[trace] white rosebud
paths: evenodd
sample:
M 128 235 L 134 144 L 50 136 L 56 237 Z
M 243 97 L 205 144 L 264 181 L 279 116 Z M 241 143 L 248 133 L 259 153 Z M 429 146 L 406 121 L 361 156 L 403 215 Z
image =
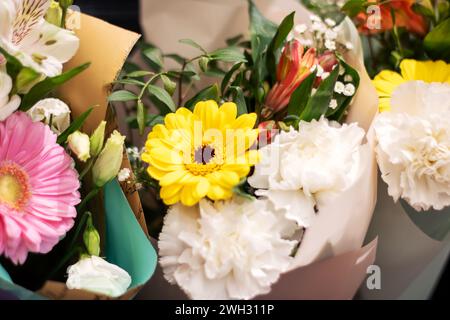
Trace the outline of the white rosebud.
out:
M 300 25 L 296 25 L 294 29 L 294 32 L 298 34 L 302 34 L 306 32 L 308 28 L 306 24 L 298 24 Z
M 337 106 L 337 101 L 336 99 L 332 99 L 330 102 L 329 107 L 334 110 L 335 109 L 336 109 L 338 105 Z
M 31 117 L 34 122 L 43 122 L 50 126 L 51 130 L 58 135 L 65 131 L 70 125 L 70 109 L 62 100 L 51 98 L 47 98 L 49 99 L 44 99 L 36 103 L 27 113 Z
M 345 88 L 345 86 L 342 82 L 338 81 L 337 81 L 335 85 L 334 92 L 339 93 L 337 94 L 342 94 Z
M 336 22 L 333 20 L 329 18 L 327 18 L 326 17 L 325 22 L 328 26 L 333 27 L 336 25 Z
M 120 170 L 118 174 L 118 180 L 121 182 L 123 182 L 129 179 L 131 174 L 131 173 L 130 169 L 126 168 L 124 168 Z
M 356 90 L 354 85 L 350 83 L 348 84 L 346 84 L 344 90 L 343 89 L 343 93 L 345 96 L 349 96 L 349 97 L 354 95 Z
M 90 256 L 92 257 L 82 259 L 67 269 L 68 277 L 66 284 L 69 289 L 73 289 L 84 290 L 112 297 L 118 297 L 124 294 L 131 284 L 131 277 L 126 271 L 115 265 L 108 262 L 97 256 Z
M 76 155 L 79 160 L 83 162 L 87 161 L 90 157 L 90 140 L 88 135 L 77 131 L 68 136 L 67 140 L 70 150 Z

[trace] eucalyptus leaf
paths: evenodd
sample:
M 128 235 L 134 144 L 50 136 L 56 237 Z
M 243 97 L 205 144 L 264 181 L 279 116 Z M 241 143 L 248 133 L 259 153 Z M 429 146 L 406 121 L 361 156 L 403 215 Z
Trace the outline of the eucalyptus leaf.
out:
M 153 85 L 149 85 L 148 88 L 148 92 L 150 96 L 157 100 L 163 105 L 164 105 L 167 110 L 164 111 L 176 112 L 176 106 L 171 96 L 163 89 L 157 86 Z
M 201 101 L 213 100 L 218 102 L 220 100 L 219 93 L 219 89 L 217 84 L 215 84 L 205 88 L 199 92 L 192 98 L 185 103 L 185 107 L 189 109 L 193 110 L 196 104 Z
M 31 89 L 27 94 L 23 96 L 21 103 L 20 110 L 25 111 L 29 110 L 32 106 L 40 100 L 46 97 L 48 94 L 59 86 L 65 83 L 73 78 L 85 70 L 90 66 L 90 63 L 85 63 L 85 64 L 70 70 L 57 76 L 47 78 L 34 86 Z
M 129 91 L 125 90 L 119 90 L 114 92 L 108 97 L 108 101 L 111 102 L 120 102 L 133 101 L 138 99 L 138 96 L 135 94 Z

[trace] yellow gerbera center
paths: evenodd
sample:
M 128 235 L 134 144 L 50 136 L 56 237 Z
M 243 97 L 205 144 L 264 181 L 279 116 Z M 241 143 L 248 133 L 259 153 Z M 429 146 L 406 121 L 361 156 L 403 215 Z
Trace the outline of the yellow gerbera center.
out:
M 373 82 L 379 96 L 379 107 L 381 112 L 390 110 L 390 101 L 393 93 L 399 85 L 409 81 L 423 81 L 428 83 L 437 82 L 450 84 L 450 64 L 448 64 L 443 61 L 419 61 L 408 59 L 404 59 L 400 65 L 401 74 L 393 71 L 387 70 L 382 71 L 374 78 Z
M 29 198 L 28 176 L 20 167 L 15 164 L 6 162 L 0 164 L 0 203 L 8 206 L 13 209 L 20 210 L 26 203 Z
M 249 173 L 250 167 L 256 163 L 258 159 L 257 151 L 249 149 L 255 142 L 258 136 L 258 130 L 254 128 L 256 121 L 256 114 L 243 114 L 237 118 L 237 106 L 233 103 L 226 103 L 219 107 L 215 101 L 198 102 L 193 112 L 185 108 L 179 108 L 176 112 L 166 115 L 164 125 L 156 125 L 148 137 L 145 150 L 142 156 L 142 160 L 149 163 L 148 172 L 150 176 L 159 181 L 161 187 L 160 196 L 168 206 L 180 201 L 185 205 L 190 206 L 194 205 L 203 198 L 207 197 L 213 200 L 229 199 L 232 195 L 232 189 Z

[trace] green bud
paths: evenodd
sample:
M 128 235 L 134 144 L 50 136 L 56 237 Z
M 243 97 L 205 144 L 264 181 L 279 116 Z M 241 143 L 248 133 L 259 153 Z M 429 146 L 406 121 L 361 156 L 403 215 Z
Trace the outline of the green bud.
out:
M 203 72 L 207 72 L 208 68 L 208 66 L 210 59 L 207 57 L 204 56 L 200 58 L 199 63 L 200 68 Z
M 45 17 L 46 21 L 50 23 L 59 27 L 62 19 L 62 9 L 60 6 L 59 2 L 52 0 L 48 10 Z
M 102 121 L 91 136 L 90 139 L 90 154 L 93 158 L 99 155 L 103 147 L 104 143 L 104 138 L 106 125 L 106 121 Z
M 17 92 L 21 94 L 23 94 L 28 93 L 31 88 L 36 84 L 42 80 L 43 76 L 39 73 L 30 68 L 26 67 L 25 67 L 21 69 L 16 78 L 16 84 Z
M 100 236 L 93 224 L 92 218 L 92 214 L 88 212 L 88 218 L 86 222 L 86 227 L 83 236 L 83 240 L 86 248 L 89 255 L 94 256 L 99 256 L 100 252 Z
M 123 158 L 123 152 L 125 137 L 121 135 L 118 131 L 114 131 L 106 142 L 105 147 L 101 152 L 98 157 L 94 165 L 92 170 L 94 183 L 97 187 L 101 188 L 108 182 L 115 178 L 120 170 Z
M 66 9 L 67 9 L 73 4 L 73 0 L 59 0 L 59 5 L 60 3 L 61 8 Z
M 164 75 L 161 75 L 161 78 L 164 84 L 164 88 L 171 96 L 174 94 L 176 87 L 176 83 L 174 82 L 168 77 Z

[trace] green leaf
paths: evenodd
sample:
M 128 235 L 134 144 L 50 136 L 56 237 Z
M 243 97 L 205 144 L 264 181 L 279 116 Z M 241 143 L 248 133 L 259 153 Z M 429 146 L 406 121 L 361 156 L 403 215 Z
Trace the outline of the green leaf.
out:
M 234 193 L 240 196 L 249 200 L 254 200 L 256 199 L 253 195 L 248 192 L 251 187 L 249 185 L 246 178 L 245 178 L 241 180 L 238 185 L 236 185 L 233 189 L 233 193 Z
M 80 66 L 70 70 L 60 75 L 53 77 L 49 77 L 35 85 L 31 89 L 22 99 L 21 103 L 20 110 L 25 111 L 29 110 L 34 104 L 48 95 L 52 91 L 59 86 L 65 83 L 85 70 L 90 66 L 90 63 L 87 63 Z
M 275 77 L 276 71 L 276 60 L 277 54 L 284 43 L 287 37 L 292 29 L 294 25 L 294 20 L 295 12 L 292 13 L 285 17 L 278 28 L 275 35 L 270 44 L 267 51 L 266 63 L 269 74 L 273 77 Z
M 364 12 L 367 5 L 367 0 L 348 0 L 344 5 L 341 10 L 347 14 L 348 16 L 353 17 L 360 13 L 360 12 Z
M 317 72 L 315 71 L 308 76 L 296 89 L 293 93 L 290 99 L 287 111 L 288 116 L 291 115 L 298 117 L 302 114 L 311 96 L 313 86 L 316 78 Z
M 141 54 L 144 60 L 150 68 L 152 70 L 158 73 L 162 70 L 163 66 L 162 55 L 161 50 L 151 45 L 147 45 L 142 51 Z
M 245 56 L 244 55 L 239 48 L 235 47 L 227 47 L 229 48 L 225 48 L 216 50 L 209 54 L 209 58 L 212 60 L 217 60 L 225 62 L 235 62 L 233 63 L 242 62 L 246 62 Z
M 207 53 L 207 51 L 201 46 L 197 43 L 191 39 L 182 39 L 178 41 L 181 43 L 186 44 L 195 48 L 201 51 L 206 55 Z
M 325 80 L 322 81 L 315 94 L 311 96 L 305 108 L 300 116 L 300 120 L 303 120 L 308 122 L 314 119 L 318 120 L 322 115 L 326 114 L 327 111 L 334 93 L 334 89 L 339 73 L 339 67 L 336 67 Z
M 435 60 L 442 59 L 447 62 L 450 62 L 450 17 L 435 27 L 433 30 L 428 33 L 424 40 L 424 46 L 427 53 L 431 58 Z
M 236 36 L 231 38 L 226 39 L 226 44 L 229 46 L 234 46 L 238 45 L 241 40 L 242 40 L 244 36 L 241 34 L 240 34 Z
M 145 108 L 143 102 L 140 100 L 138 100 L 137 103 L 137 113 L 136 117 L 139 131 L 140 136 L 141 135 L 143 135 L 145 127 Z
M 335 94 L 334 97 L 337 102 L 337 108 L 334 110 L 330 108 L 327 113 L 327 118 L 340 122 L 343 118 L 354 96 L 347 97 L 347 96 L 340 94 Z M 339 80 L 343 82 L 346 75 L 351 76 L 352 80 L 351 82 L 355 87 L 355 91 L 356 93 L 360 83 L 360 77 L 357 71 L 345 62 L 342 58 L 338 57 L 339 62 L 345 70 L 344 75 L 339 77 Z
M 198 63 L 199 63 L 200 70 L 203 72 L 207 72 L 208 68 L 208 65 L 210 61 L 210 58 L 206 56 L 204 56 L 200 58 Z
M 11 55 L 5 50 L 1 47 L 0 48 L 0 53 L 5 57 L 7 61 L 7 66 L 6 64 L 8 75 L 15 79 L 23 67 L 21 62 L 15 57 Z
M 165 54 L 164 57 L 167 58 L 171 59 L 175 61 L 181 65 L 183 65 L 188 59 L 185 58 L 177 54 Z
M 93 111 L 94 107 L 89 107 L 89 108 L 70 124 L 70 126 L 62 133 L 58 136 L 57 141 L 58 144 L 63 145 L 66 143 L 68 136 L 81 128 L 92 111 Z
M 122 102 L 129 101 L 133 101 L 138 99 L 138 96 L 135 94 L 129 91 L 125 90 L 114 91 L 108 98 L 108 101 L 111 102 L 117 102 L 121 101 Z
M 138 78 L 154 74 L 153 72 L 141 70 L 137 70 L 129 73 L 125 75 L 125 77 L 132 78 Z
M 233 66 L 225 75 L 223 78 L 221 85 L 221 90 L 223 96 L 225 93 L 226 88 L 228 85 L 234 73 L 240 68 L 243 63 L 241 62 L 234 64 Z
M 234 102 L 236 103 L 237 107 L 237 115 L 240 116 L 240 115 L 248 113 L 247 105 L 246 104 L 245 97 L 243 91 L 241 87 L 231 87 L 229 88 L 235 92 Z
M 163 82 L 164 86 L 164 88 L 169 94 L 171 97 L 174 93 L 176 88 L 176 83 L 171 80 L 170 79 L 169 77 L 165 75 L 161 75 L 161 78 Z
M 164 117 L 160 115 L 150 114 L 146 114 L 145 117 L 145 127 L 152 127 L 157 124 L 161 124 L 164 123 Z M 138 127 L 137 117 L 130 117 L 126 120 L 130 128 L 137 129 Z
M 434 22 L 436 22 L 436 17 L 432 9 L 423 5 L 419 3 L 413 3 L 412 7 L 413 11 L 430 19 Z
M 167 110 L 161 110 L 164 114 L 168 112 L 175 112 L 176 110 L 176 106 L 173 100 L 166 90 L 154 85 L 149 85 L 148 87 L 148 91 L 151 97 L 153 98 L 160 102 L 166 109 Z M 154 101 L 153 99 L 151 100 Z
M 28 67 L 23 67 L 20 71 L 17 76 L 15 86 L 18 93 L 26 93 L 30 88 L 41 76 L 41 74 L 35 71 L 35 70 Z
M 134 79 L 120 79 L 113 82 L 116 84 L 131 85 L 144 86 L 145 84 L 144 82 Z
M 219 89 L 217 84 L 215 84 L 205 88 L 199 92 L 192 98 L 185 103 L 185 107 L 192 110 L 198 102 L 202 101 L 213 100 L 218 102 L 220 100 L 219 93 Z

